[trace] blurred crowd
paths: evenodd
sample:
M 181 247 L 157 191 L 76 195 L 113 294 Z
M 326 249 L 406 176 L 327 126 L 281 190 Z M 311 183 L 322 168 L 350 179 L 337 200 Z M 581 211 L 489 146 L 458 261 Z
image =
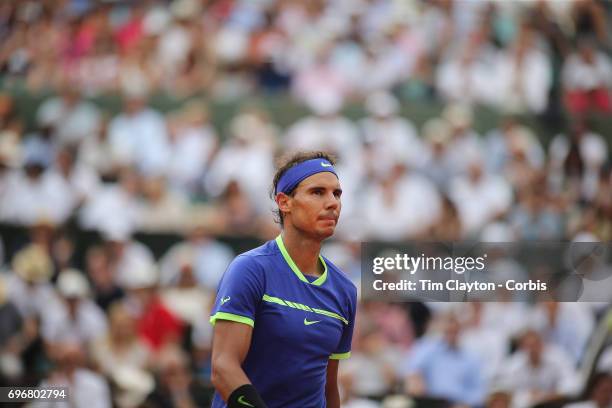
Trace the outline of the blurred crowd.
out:
M 490 242 L 577 240 L 610 242 L 612 238 L 611 134 L 599 134 L 592 125 L 591 114 L 609 114 L 612 83 L 610 3 L 595 0 L 518 2 L 383 0 L 288 1 L 188 0 L 160 1 L 20 0 L 0 3 L 0 78 L 6 88 L 20 82 L 30 92 L 51 91 L 28 125 L 10 92 L 0 92 L 0 224 L 27 230 L 23 243 L 5 232 L 0 238 L 0 385 L 71 385 L 74 406 L 205 407 L 210 397 L 210 308 L 218 280 L 236 252 L 218 236 L 249 236 L 263 241 L 278 235 L 269 194 L 276 157 L 302 149 L 334 152 L 343 190 L 343 209 L 337 235 L 324 252 L 359 285 L 359 241 L 454 241 L 466 239 Z M 344 407 L 403 407 L 402 394 L 463 406 L 520 407 L 582 391 L 582 407 L 608 407 L 612 393 L 612 351 L 602 353 L 594 364 L 597 374 L 580 387 L 580 375 L 595 328 L 605 314 L 605 305 L 554 303 L 391 304 L 361 301 L 352 358 L 340 365 Z M 272 93 L 289 94 L 308 108 L 308 115 L 282 128 L 268 111 L 255 104 L 242 104 L 225 129 L 215 128 L 207 104 Z M 520 120 L 523 114 L 559 119 L 564 111 L 570 120 L 549 143 Z M 421 126 L 401 113 L 402 104 L 438 100 L 445 108 Z M 182 239 L 161 254 L 134 238 L 135 233 L 178 234 Z M 148 103 L 153 92 L 163 92 L 187 100 L 177 110 L 161 113 Z M 481 135 L 473 125 L 483 105 L 503 112 L 500 122 Z M 91 97 L 110 93 L 121 94 L 121 111 L 113 116 L 91 101 Z M 77 230 L 97 231 L 99 239 L 83 250 Z M 365 116 L 355 121 L 343 115 L 345 106 L 363 104 Z

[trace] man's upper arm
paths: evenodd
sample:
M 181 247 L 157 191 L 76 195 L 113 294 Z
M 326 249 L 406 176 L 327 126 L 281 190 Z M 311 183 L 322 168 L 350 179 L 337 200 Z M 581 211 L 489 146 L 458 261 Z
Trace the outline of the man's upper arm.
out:
M 253 328 L 249 325 L 227 320 L 219 320 L 214 327 L 213 344 L 212 350 L 213 354 L 213 361 L 216 358 L 229 359 L 237 362 L 241 365 L 244 360 L 250 347 Z

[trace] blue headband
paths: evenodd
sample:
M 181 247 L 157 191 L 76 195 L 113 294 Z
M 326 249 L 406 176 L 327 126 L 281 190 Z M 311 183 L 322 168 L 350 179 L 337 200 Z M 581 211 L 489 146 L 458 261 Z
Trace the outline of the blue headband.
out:
M 275 194 L 281 192 L 287 194 L 293 190 L 301 181 L 315 174 L 323 172 L 328 172 L 332 173 L 338 177 L 336 172 L 332 164 L 328 160 L 320 158 L 313 159 L 302 162 L 290 168 L 284 172 L 277 184 Z

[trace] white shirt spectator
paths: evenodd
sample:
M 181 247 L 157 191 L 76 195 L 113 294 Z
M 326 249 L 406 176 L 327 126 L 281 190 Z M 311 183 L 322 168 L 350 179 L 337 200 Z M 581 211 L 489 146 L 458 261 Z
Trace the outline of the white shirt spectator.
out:
M 173 75 L 183 64 L 192 46 L 191 39 L 189 31 L 185 29 L 185 27 L 179 24 L 174 24 L 163 32 L 160 37 L 158 44 L 157 57 L 158 62 L 169 75 Z
M 175 283 L 179 275 L 181 267 L 186 263 L 192 266 L 199 284 L 211 290 L 215 290 L 221 277 L 234 256 L 233 252 L 227 245 L 211 239 L 191 241 L 176 244 L 164 255 L 160 262 L 160 283 L 163 285 L 170 285 Z
M 464 231 L 469 235 L 477 232 L 489 221 L 498 214 L 508 209 L 512 203 L 512 190 L 506 181 L 502 178 L 498 176 L 482 173 L 481 164 L 473 164 L 479 167 L 479 176 L 460 176 L 453 180 L 450 185 L 449 192 L 450 197 L 458 209 Z
M 99 132 L 83 140 L 79 147 L 78 154 L 78 161 L 84 165 L 91 168 L 99 174 L 108 174 L 113 168 L 113 167 L 121 162 L 121 157 L 114 157 L 115 153 L 108 140 L 108 135 L 105 133 Z
M 17 276 L 11 273 L 6 280 L 8 296 L 10 300 L 17 308 L 23 318 L 39 317 L 44 313 L 46 309 L 55 309 L 59 307 L 61 302 L 52 285 L 48 283 L 40 283 L 33 285 L 29 285 Z
M 65 98 L 55 97 L 45 101 L 39 108 L 37 112 L 37 121 L 42 126 L 51 126 L 55 128 L 55 132 L 58 142 L 66 144 L 76 144 L 87 138 L 92 137 L 99 130 L 100 122 L 100 113 L 97 107 L 91 103 L 83 101 L 76 101 L 72 104 L 67 102 Z
M 47 306 L 43 313 L 41 330 L 43 338 L 47 341 L 52 343 L 70 341 L 76 341 L 82 344 L 88 344 L 105 336 L 107 331 L 107 325 L 106 316 L 102 310 L 92 301 L 88 299 L 80 299 L 78 304 L 76 314 L 74 318 L 70 316 L 67 305 L 61 301 L 56 307 Z
M 533 405 L 532 395 L 534 391 L 545 393 L 562 393 L 567 392 L 575 378 L 575 373 L 569 358 L 565 353 L 553 346 L 547 345 L 543 351 L 541 363 L 537 366 L 530 364 L 527 354 L 522 351 L 518 351 L 503 363 L 498 380 L 501 388 L 510 390 L 514 392 L 513 407 L 524 407 Z
M 467 56 L 455 57 L 451 56 L 442 62 L 438 67 L 436 74 L 436 88 L 443 98 L 448 101 L 460 101 L 463 103 L 479 103 L 490 104 L 494 99 L 494 88 L 491 79 L 493 76 L 491 66 L 480 59 Z M 462 58 L 471 58 L 463 62 Z
M 126 164 L 136 164 L 141 171 L 157 174 L 162 173 L 166 170 L 168 158 L 168 144 L 166 126 L 163 116 L 158 112 L 148 107 L 132 114 L 123 113 L 115 117 L 109 125 L 109 142 L 115 155 Z
M 563 349 L 573 361 L 576 364 L 580 362 L 589 338 L 595 327 L 595 323 L 590 310 L 586 308 L 583 303 L 576 303 L 562 302 L 556 304 L 555 310 L 550 309 L 555 305 L 538 304 L 531 316 L 533 327 L 540 331 L 548 342 L 557 346 Z
M 123 245 L 123 250 L 121 258 L 117 262 L 115 266 L 115 280 L 121 287 L 125 288 L 130 286 L 135 270 L 139 270 L 143 268 L 143 265 L 153 267 L 156 265 L 154 256 L 151 250 L 146 246 L 138 241 L 121 238 L 121 245 Z
M 81 210 L 79 219 L 81 226 L 87 229 L 93 229 L 103 231 L 112 228 L 116 225 L 123 226 L 128 230 L 132 230 L 139 224 L 139 207 L 135 197 L 128 192 L 120 185 L 115 184 L 104 186 L 99 189 L 98 193 L 87 202 Z
M 169 144 L 169 157 L 168 175 L 169 183 L 173 186 L 177 186 L 187 191 L 194 189 L 201 180 L 208 165 L 212 154 L 218 143 L 218 138 L 211 126 L 203 127 L 190 127 L 179 130 L 175 140 Z
M 441 200 L 435 187 L 428 179 L 412 173 L 400 177 L 397 181 L 386 187 L 377 183 L 366 189 L 363 207 L 363 221 L 366 225 L 367 234 L 374 239 L 389 241 L 400 240 L 407 237 L 412 237 L 424 231 L 434 223 L 439 216 L 441 208 Z
M 310 150 L 316 150 L 331 151 L 338 155 L 339 162 L 345 162 L 349 163 L 355 156 L 360 149 L 360 138 L 356 127 L 350 120 L 340 115 L 334 114 L 330 114 L 325 116 L 321 115 L 310 116 L 303 118 L 290 127 L 287 131 L 284 142 L 287 149 L 291 151 Z
M 58 402 L 37 402 L 30 405 L 34 408 L 60 407 L 63 408 L 108 408 L 112 407 L 111 393 L 108 385 L 104 377 L 94 372 L 87 369 L 77 369 L 71 378 L 59 378 L 55 377 L 53 381 L 47 380 L 43 380 L 39 386 L 42 388 L 59 387 L 68 387 L 69 402 L 64 403 Z
M 453 135 L 447 145 L 446 152 L 446 159 L 456 174 L 459 173 L 465 173 L 471 163 L 476 158 L 483 157 L 484 150 L 480 136 L 474 131 L 474 130 L 469 129 Z
M 223 146 L 212 162 L 209 170 L 205 177 L 205 185 L 208 192 L 213 196 L 221 196 L 231 181 L 236 181 L 241 189 L 246 192 L 252 205 L 258 210 L 264 212 L 271 208 L 272 203 L 268 195 L 270 184 L 274 173 L 273 164 L 273 155 L 269 148 L 246 141 L 240 141 L 234 140 Z
M 422 142 L 418 137 L 415 128 L 412 123 L 397 116 L 390 116 L 392 117 L 382 119 L 367 117 L 360 122 L 361 129 L 364 135 L 365 141 L 371 145 L 372 153 L 372 159 L 376 160 L 375 167 L 384 166 L 388 163 L 391 164 L 397 160 L 405 161 L 412 168 L 418 168 L 422 166 L 425 155 L 425 148 Z
M 612 86 L 612 63 L 609 57 L 602 52 L 595 52 L 593 64 L 590 64 L 586 61 L 577 53 L 570 55 L 567 59 L 562 69 L 561 78 L 563 86 L 567 90 L 575 90 L 586 91 L 601 88 L 608 88 Z
M 501 173 L 510 160 L 514 150 L 521 148 L 525 149 L 526 157 L 530 165 L 534 168 L 542 169 L 545 159 L 544 151 L 540 143 L 533 133 L 526 128 L 515 124 L 510 124 L 506 126 L 494 129 L 487 133 L 485 141 L 486 161 L 487 169 L 496 173 Z
M 52 170 L 46 170 L 37 178 L 28 177 L 24 171 L 14 173 L 8 182 L 6 200 L 4 204 L 4 218 L 8 221 L 26 225 L 31 225 L 43 219 L 48 220 L 55 224 L 61 224 L 68 219 L 76 203 L 76 195 L 68 183 L 56 172 Z
M 581 186 L 581 192 L 583 196 L 588 199 L 592 199 L 597 192 L 600 173 L 600 169 L 608 159 L 608 148 L 603 136 L 588 130 L 581 134 L 578 144 L 578 150 L 581 158 L 584 164 L 584 171 L 582 175 Z M 551 164 L 551 178 L 559 183 L 563 178 L 563 165 L 569 153 L 570 147 L 570 141 L 566 135 L 560 134 L 555 137 L 550 144 L 549 149 L 549 153 Z M 556 187 L 561 189 L 561 186 Z
M 501 109 L 516 112 L 523 112 L 542 113 L 548 105 L 548 96 L 552 79 L 552 67 L 546 54 L 536 48 L 526 50 L 520 65 L 517 61 L 519 51 L 507 51 L 499 53 L 496 58 L 494 72 L 490 74 L 496 80 L 491 82 L 490 86 L 497 86 L 496 99 L 496 105 Z

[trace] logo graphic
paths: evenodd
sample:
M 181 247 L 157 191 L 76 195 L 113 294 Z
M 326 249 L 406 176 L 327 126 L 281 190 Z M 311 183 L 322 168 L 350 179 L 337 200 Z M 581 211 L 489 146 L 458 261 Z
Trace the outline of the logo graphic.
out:
M 308 321 L 306 317 L 304 320 L 304 325 L 308 326 L 309 325 L 315 324 L 321 322 L 319 321 Z
M 221 299 L 221 305 L 225 304 L 227 302 L 231 299 L 230 296 L 227 296 Z
M 324 167 L 332 167 L 332 164 L 323 162 L 321 162 L 321 166 Z
M 241 404 L 249 407 L 253 407 L 255 406 L 246 401 L 244 396 L 242 395 L 238 398 L 237 402 Z

